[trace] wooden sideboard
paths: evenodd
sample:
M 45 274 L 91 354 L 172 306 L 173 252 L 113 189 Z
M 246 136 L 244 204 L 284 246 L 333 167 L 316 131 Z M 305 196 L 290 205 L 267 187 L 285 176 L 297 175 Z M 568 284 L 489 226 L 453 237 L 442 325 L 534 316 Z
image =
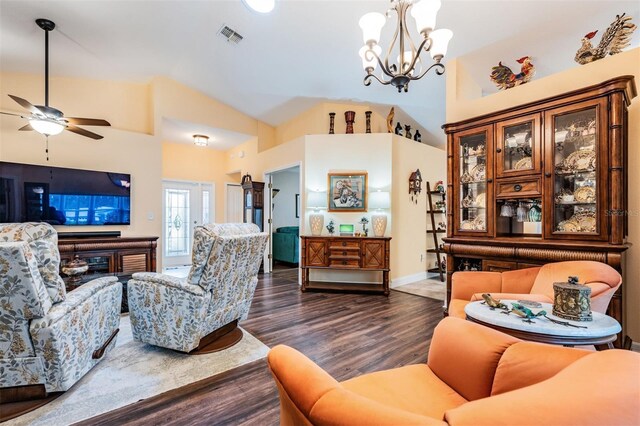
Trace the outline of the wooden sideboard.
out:
M 158 237 L 92 237 L 90 238 L 60 238 L 58 243 L 61 259 L 61 266 L 72 260 L 77 255 L 89 264 L 89 268 L 82 281 L 95 277 L 106 275 L 115 275 L 122 281 L 128 279 L 134 272 L 156 272 L 156 250 Z
M 301 256 L 300 267 L 302 271 L 302 291 L 313 290 L 328 290 L 362 292 L 367 292 L 389 294 L 390 246 L 391 237 L 351 237 L 329 236 L 301 236 Z M 358 271 L 382 271 L 382 283 L 360 283 L 309 281 L 310 269 L 327 270 Z

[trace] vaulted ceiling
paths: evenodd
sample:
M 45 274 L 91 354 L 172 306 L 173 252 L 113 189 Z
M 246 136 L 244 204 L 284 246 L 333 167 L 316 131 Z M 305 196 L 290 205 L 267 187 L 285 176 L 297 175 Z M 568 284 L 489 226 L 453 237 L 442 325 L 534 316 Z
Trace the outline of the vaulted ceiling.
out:
M 240 0 L 230 1 L 12 1 L 0 0 L 0 71 L 41 73 L 43 69 L 43 34 L 33 21 L 42 17 L 56 21 L 57 28 L 50 38 L 52 75 L 115 80 L 144 81 L 155 75 L 168 76 L 272 125 L 279 125 L 322 100 L 354 101 L 398 106 L 433 134 L 441 136 L 440 125 L 444 123 L 445 79 L 434 74 L 412 83 L 408 93 L 397 93 L 394 88 L 373 83 L 369 88 L 362 85 L 364 74 L 357 54 L 362 42 L 358 21 L 362 14 L 372 11 L 385 12 L 389 1 L 278 0 L 274 12 L 264 15 L 250 11 Z M 516 69 L 515 59 L 525 55 L 532 56 L 539 78 L 577 65 L 572 59 L 585 33 L 598 29 L 600 35 L 618 13 L 627 12 L 637 24 L 640 19 L 640 1 L 520 1 L 444 0 L 436 26 L 450 28 L 454 33 L 447 59 L 458 57 L 486 93 L 496 92 L 488 78 L 491 67 L 500 61 Z M 216 33 L 225 24 L 244 36 L 239 45 L 229 43 Z M 385 49 L 395 23 L 390 20 L 384 29 L 381 44 Z M 640 31 L 635 32 L 632 46 L 640 45 Z

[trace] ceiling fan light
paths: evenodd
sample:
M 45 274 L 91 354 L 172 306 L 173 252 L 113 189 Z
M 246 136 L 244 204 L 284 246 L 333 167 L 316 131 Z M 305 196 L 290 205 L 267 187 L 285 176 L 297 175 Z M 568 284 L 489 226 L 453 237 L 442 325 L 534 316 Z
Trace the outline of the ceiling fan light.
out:
M 275 0 L 242 0 L 250 9 L 259 13 L 269 13 L 274 9 L 275 5 Z
M 373 53 L 366 54 L 369 50 L 373 50 L 378 56 L 381 54 L 381 50 L 380 46 L 376 45 L 371 48 L 365 45 L 360 49 L 359 54 L 362 60 L 362 64 L 364 69 L 368 72 L 370 70 L 372 71 L 376 69 L 378 64 L 378 60 Z
M 426 37 L 435 27 L 437 13 L 441 6 L 441 0 L 421 0 L 416 3 L 414 3 L 411 9 L 411 16 L 415 19 L 418 32 Z
M 453 35 L 452 31 L 448 29 L 439 29 L 432 32 L 430 36 L 432 43 L 430 51 L 431 57 L 438 62 L 446 55 L 449 41 L 450 41 Z
M 386 22 L 386 18 L 383 14 L 375 12 L 371 12 L 362 16 L 358 23 L 361 28 L 363 33 L 363 39 L 364 43 L 368 45 L 373 44 L 377 44 L 379 41 L 382 28 Z
M 32 128 L 39 133 L 48 136 L 52 136 L 60 134 L 64 130 L 65 126 L 57 122 L 43 119 L 30 119 L 29 122 Z
M 193 135 L 194 144 L 197 146 L 204 147 L 208 146 L 208 143 L 209 137 L 204 135 Z

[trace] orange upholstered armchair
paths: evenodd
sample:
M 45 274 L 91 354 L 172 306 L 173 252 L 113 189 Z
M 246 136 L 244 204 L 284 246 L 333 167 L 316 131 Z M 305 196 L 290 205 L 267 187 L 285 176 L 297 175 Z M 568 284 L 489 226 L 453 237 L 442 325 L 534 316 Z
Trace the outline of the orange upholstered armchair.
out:
M 567 261 L 547 264 L 540 267 L 503 272 L 457 272 L 452 275 L 451 298 L 448 309 L 449 316 L 465 318 L 464 307 L 471 301 L 482 300 L 481 293 L 490 293 L 496 299 L 528 300 L 549 303 L 553 303 L 554 292 L 553 287 L 553 282 L 566 282 L 569 276 L 578 276 L 581 283 L 588 285 L 591 289 L 591 309 L 596 312 L 605 313 L 612 297 L 615 292 L 622 283 L 622 277 L 617 271 L 607 264 L 593 261 Z
M 435 329 L 426 364 L 411 365 L 395 369 L 371 373 L 342 382 L 337 381 L 306 357 L 294 349 L 280 345 L 273 348 L 268 355 L 268 363 L 280 393 L 282 425 L 503 425 L 526 424 L 545 425 L 574 424 L 587 425 L 640 424 L 640 354 L 621 350 L 595 352 L 522 341 L 499 332 L 458 318 L 445 318 Z

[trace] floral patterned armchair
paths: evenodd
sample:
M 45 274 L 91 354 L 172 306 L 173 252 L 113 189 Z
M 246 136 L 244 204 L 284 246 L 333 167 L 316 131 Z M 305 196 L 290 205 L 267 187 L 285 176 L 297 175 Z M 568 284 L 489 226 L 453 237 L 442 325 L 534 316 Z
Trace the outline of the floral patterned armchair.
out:
M 257 283 L 257 275 L 269 235 L 261 232 L 255 224 L 209 224 L 195 228 L 192 255 L 192 265 L 188 277 L 182 279 L 158 273 L 135 273 L 128 283 L 128 299 L 133 336 L 136 340 L 183 352 L 207 352 L 206 346 L 216 337 L 221 337 L 234 331 L 239 333 L 238 341 L 242 335 L 236 327 L 238 321 L 246 319 Z
M 10 224 L 0 224 L 0 392 L 3 396 L 3 403 L 19 400 L 23 397 L 14 392 L 2 393 L 7 388 L 35 385 L 40 387 L 35 394 L 45 398 L 47 392 L 59 392 L 68 390 L 108 353 L 114 347 L 119 323 L 122 286 L 115 277 L 98 278 L 67 294 L 59 272 L 60 258 L 57 246 L 57 232 L 47 223 L 16 223 Z

